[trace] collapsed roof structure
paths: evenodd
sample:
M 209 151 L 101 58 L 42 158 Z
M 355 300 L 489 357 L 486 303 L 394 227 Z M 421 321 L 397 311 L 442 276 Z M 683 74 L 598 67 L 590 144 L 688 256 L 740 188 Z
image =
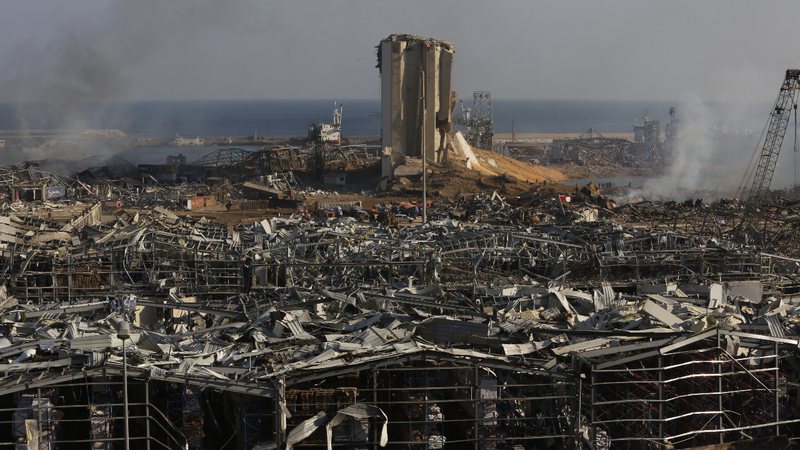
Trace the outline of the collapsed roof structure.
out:
M 798 378 L 797 261 L 791 251 L 770 253 L 744 241 L 769 240 L 735 228 L 736 205 L 637 205 L 620 207 L 577 199 L 566 210 L 546 196 L 514 199 L 479 194 L 433 205 L 430 223 L 394 228 L 350 218 L 278 217 L 231 227 L 203 218 L 181 217 L 162 207 L 104 215 L 99 202 L 46 218 L 7 209 L 0 218 L 2 273 L 0 347 L 0 423 L 3 447 L 37 445 L 41 448 L 118 448 L 124 440 L 123 369 L 126 373 L 131 448 L 442 448 L 448 446 L 483 448 L 682 448 L 748 439 L 795 439 L 798 435 Z M 120 340 L 117 330 L 124 321 L 133 323 L 130 339 Z M 670 222 L 671 213 L 691 220 Z
M 504 181 L 513 169 L 471 147 L 459 133 L 449 133 L 455 97 L 449 86 L 454 45 L 412 35 L 391 35 L 379 45 L 378 64 L 382 77 L 382 155 L 363 147 L 273 146 L 257 150 L 219 149 L 187 165 L 181 154 L 164 165 L 88 169 L 73 180 L 25 167 L 0 168 L 0 325 L 0 448 L 56 450 L 78 448 L 107 449 L 440 448 L 525 449 L 691 448 L 747 441 L 778 449 L 800 438 L 800 328 L 798 208 L 792 203 L 764 206 L 745 222 L 738 203 L 637 204 L 617 207 L 590 186 L 563 203 L 553 191 L 542 190 L 511 199 L 483 193 L 423 204 L 433 220 L 405 226 L 359 221 L 356 217 L 313 217 L 300 211 L 244 223 L 178 215 L 176 210 L 223 202 L 229 210 L 235 198 L 264 209 L 263 197 L 298 205 L 296 170 L 318 173 L 326 169 L 367 168 L 379 160 L 385 177 L 413 156 L 430 163 L 445 163 L 448 148 L 469 168 Z M 592 134 L 560 147 L 559 158 L 583 161 L 597 148 L 618 152 L 607 139 Z M 340 212 L 348 201 L 327 203 Z

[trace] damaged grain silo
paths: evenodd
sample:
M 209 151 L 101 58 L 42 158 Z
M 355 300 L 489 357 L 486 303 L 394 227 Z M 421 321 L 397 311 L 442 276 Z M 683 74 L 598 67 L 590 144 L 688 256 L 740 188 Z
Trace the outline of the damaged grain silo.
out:
M 452 110 L 454 105 L 455 93 L 451 91 L 451 73 L 455 48 L 453 44 L 445 41 L 404 34 L 394 34 L 381 41 L 378 47 L 378 68 L 381 74 L 381 110 L 382 118 L 381 145 L 388 150 L 392 165 L 403 164 L 406 157 L 420 157 L 425 154 L 429 162 L 438 162 L 445 159 L 447 132 L 450 128 Z M 391 166 L 385 164 L 383 176 L 391 176 Z

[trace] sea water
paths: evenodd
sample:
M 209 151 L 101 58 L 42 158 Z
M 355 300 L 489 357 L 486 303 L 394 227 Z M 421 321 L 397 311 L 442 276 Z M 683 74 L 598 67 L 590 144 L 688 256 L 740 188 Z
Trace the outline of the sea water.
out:
M 335 100 L 343 106 L 343 134 L 354 136 L 378 136 L 381 130 L 380 99 L 359 100 L 323 99 L 317 100 L 148 101 L 116 102 L 105 104 L 82 104 L 71 107 L 36 104 L 17 105 L 0 102 L 0 130 L 44 130 L 80 127 L 84 129 L 119 129 L 132 136 L 249 136 L 256 134 L 264 136 L 305 136 L 309 122 L 330 122 Z M 640 120 L 647 111 L 652 119 L 667 123 L 669 107 L 676 105 L 662 101 L 588 101 L 566 100 L 519 100 L 497 99 L 492 104 L 495 133 L 511 133 L 513 120 L 517 133 L 582 133 L 590 128 L 603 132 L 631 132 L 634 120 Z M 464 106 L 471 106 L 471 99 L 465 99 Z M 458 106 L 454 114 L 461 113 Z

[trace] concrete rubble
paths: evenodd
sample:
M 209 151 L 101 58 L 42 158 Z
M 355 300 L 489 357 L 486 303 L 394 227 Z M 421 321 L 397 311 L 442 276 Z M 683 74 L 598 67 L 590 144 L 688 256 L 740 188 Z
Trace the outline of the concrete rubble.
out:
M 129 193 L 123 202 L 147 208 L 114 208 L 104 221 L 102 195 L 116 184 L 57 179 L 73 197 L 67 203 L 6 203 L 0 216 L 0 359 L 0 423 L 9 430 L 0 444 L 10 448 L 62 448 L 84 441 L 99 449 L 116 448 L 121 440 L 123 343 L 118 334 L 121 322 L 130 321 L 133 332 L 125 345 L 130 398 L 130 427 L 136 448 L 149 444 L 167 448 L 432 448 L 684 448 L 739 440 L 790 439 L 798 437 L 798 354 L 800 262 L 793 225 L 797 206 L 777 203 L 763 210 L 764 227 L 743 224 L 738 204 L 642 204 L 618 206 L 588 186 L 565 205 L 547 191 L 516 198 L 478 194 L 432 203 L 429 223 L 379 223 L 357 204 L 329 205 L 331 217 L 297 213 L 230 226 L 210 219 L 176 214 L 178 207 L 166 198 L 178 190 L 213 189 L 207 184 L 162 187 L 163 198 Z M 261 178 L 260 184 L 296 189 L 290 177 Z M 0 184 L 10 200 L 18 176 Z M 388 205 L 376 214 L 404 214 Z M 418 205 L 408 204 L 401 210 L 413 216 Z

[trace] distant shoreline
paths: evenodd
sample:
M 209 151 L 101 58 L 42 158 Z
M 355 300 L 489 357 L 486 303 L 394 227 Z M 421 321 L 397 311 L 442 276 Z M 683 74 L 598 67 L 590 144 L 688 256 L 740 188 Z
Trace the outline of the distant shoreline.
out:
M 56 136 L 80 136 L 87 130 L 72 130 L 50 129 L 28 130 L 20 129 L 16 130 L 6 129 L 0 129 L 0 136 L 13 137 Z M 515 132 L 517 141 L 540 139 L 572 139 L 577 138 L 586 133 L 568 132 Z M 634 135 L 632 132 L 607 132 L 594 130 L 594 132 L 608 138 L 633 139 Z M 305 138 L 305 136 L 295 135 L 274 135 L 265 133 L 260 136 L 270 140 L 294 140 L 300 138 Z M 359 140 L 369 140 L 380 139 L 380 135 L 350 135 L 344 134 L 344 138 Z M 495 141 L 511 141 L 512 133 L 499 132 L 494 134 Z M 143 135 L 143 137 L 147 137 L 155 139 L 174 139 L 175 135 L 165 135 L 161 136 Z M 224 136 L 216 136 L 199 134 L 199 136 L 209 139 L 222 139 Z M 241 138 L 246 136 L 230 136 L 234 138 Z M 135 133 L 130 136 L 139 137 Z M 186 136 L 193 137 L 194 134 Z
M 516 141 L 523 142 L 526 140 L 553 139 L 573 139 L 577 138 L 586 133 L 570 133 L 548 132 L 535 132 L 531 133 L 523 132 L 515 132 Z M 634 132 L 607 132 L 592 130 L 596 133 L 608 138 L 633 139 L 634 137 Z M 495 133 L 494 135 L 495 141 L 506 141 L 510 142 L 512 138 L 512 133 Z

